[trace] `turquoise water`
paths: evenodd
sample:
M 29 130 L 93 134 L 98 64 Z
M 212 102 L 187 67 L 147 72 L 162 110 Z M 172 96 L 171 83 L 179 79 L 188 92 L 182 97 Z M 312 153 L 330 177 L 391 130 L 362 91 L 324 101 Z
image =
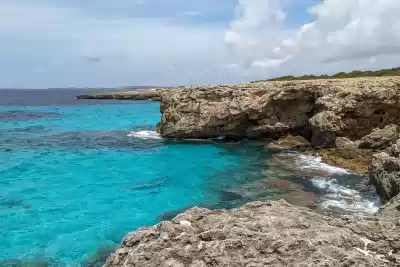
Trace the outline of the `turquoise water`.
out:
M 252 143 L 247 145 L 182 143 L 159 139 L 152 131 L 160 118 L 159 103 L 144 102 L 101 102 L 89 105 L 41 106 L 0 106 L 0 260 L 19 259 L 52 258 L 56 265 L 77 265 L 102 247 L 118 244 L 125 234 L 142 226 L 156 224 L 163 213 L 197 205 L 216 207 L 227 207 L 237 205 L 246 201 L 226 192 L 230 187 L 259 178 L 260 166 L 266 165 L 267 154 L 260 144 Z M 154 136 L 149 137 L 145 134 L 151 132 Z M 139 134 L 128 136 L 133 131 Z
M 160 120 L 159 103 L 146 101 L 125 102 L 121 101 L 77 101 L 74 96 L 82 92 L 66 90 L 60 91 L 35 90 L 19 91 L 0 91 L 0 267 L 39 266 L 98 266 L 120 242 L 125 234 L 142 226 L 152 225 L 163 219 L 170 219 L 178 212 L 196 205 L 212 208 L 230 208 L 255 200 L 277 199 L 283 197 L 292 203 L 308 205 L 315 202 L 323 211 L 331 209 L 354 212 L 373 213 L 376 209 L 376 194 L 370 189 L 360 186 L 360 177 L 345 170 L 321 163 L 318 158 L 292 153 L 271 153 L 265 149 L 262 142 L 219 143 L 207 142 L 186 142 L 161 139 L 155 132 L 155 125 Z

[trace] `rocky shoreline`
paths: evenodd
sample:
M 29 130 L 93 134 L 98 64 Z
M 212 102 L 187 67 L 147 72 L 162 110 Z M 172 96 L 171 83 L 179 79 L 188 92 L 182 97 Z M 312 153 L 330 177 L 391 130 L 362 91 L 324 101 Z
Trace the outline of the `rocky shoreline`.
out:
M 161 92 L 167 89 L 156 88 L 154 89 L 139 89 L 134 91 L 114 92 L 106 93 L 81 95 L 77 96 L 77 99 L 104 99 L 127 100 L 145 100 L 160 101 L 161 99 Z
M 268 149 L 304 151 L 308 153 L 316 153 L 329 162 L 369 174 L 369 182 L 374 185 L 384 205 L 374 217 L 344 216 L 340 218 L 325 217 L 305 208 L 294 207 L 283 201 L 274 202 L 250 203 L 238 209 L 210 211 L 205 209 L 194 208 L 176 217 L 170 222 L 166 222 L 128 234 L 119 249 L 109 257 L 106 266 L 234 266 L 400 266 L 400 239 L 399 235 L 400 219 L 400 138 L 398 126 L 400 122 L 400 77 L 383 78 L 359 78 L 355 79 L 273 82 L 262 82 L 234 85 L 187 87 L 150 91 L 157 94 L 161 101 L 162 118 L 156 130 L 165 138 L 218 138 L 227 140 L 254 139 L 268 140 Z M 131 98 L 141 99 L 144 95 Z

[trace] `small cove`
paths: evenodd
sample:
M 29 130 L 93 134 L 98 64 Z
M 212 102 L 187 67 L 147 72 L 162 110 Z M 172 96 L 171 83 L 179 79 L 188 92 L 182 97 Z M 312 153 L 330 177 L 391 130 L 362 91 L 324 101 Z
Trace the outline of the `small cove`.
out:
M 323 164 L 318 159 L 293 153 L 273 154 L 266 150 L 263 142 L 245 141 L 239 143 L 187 142 L 162 140 L 153 130 L 160 117 L 159 103 L 144 101 L 131 102 L 117 101 L 75 101 L 72 94 L 64 97 L 72 100 L 62 99 L 62 104 L 45 105 L 42 100 L 39 105 L 0 105 L 2 117 L 0 128 L 0 222 L 0 263 L 12 260 L 43 260 L 53 265 L 73 266 L 88 262 L 94 253 L 101 254 L 119 243 L 125 234 L 142 226 L 152 225 L 185 209 L 196 205 L 211 208 L 233 208 L 250 201 L 285 198 L 304 205 L 314 202 L 317 209 L 344 212 L 373 213 L 379 204 L 372 188 L 361 187 L 361 177 L 342 169 Z

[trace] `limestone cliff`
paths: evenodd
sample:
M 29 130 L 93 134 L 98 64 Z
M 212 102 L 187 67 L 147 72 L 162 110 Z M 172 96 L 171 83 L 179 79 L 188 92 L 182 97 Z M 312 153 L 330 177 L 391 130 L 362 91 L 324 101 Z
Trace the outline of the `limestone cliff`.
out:
M 333 80 L 294 81 L 284 82 L 263 82 L 233 85 L 208 86 L 204 87 L 186 87 L 163 91 L 161 105 L 162 119 L 159 125 L 159 131 L 165 137 L 188 138 L 206 138 L 224 136 L 239 138 L 275 138 L 289 134 L 301 135 L 312 141 L 313 145 L 324 147 L 333 147 L 337 136 L 347 137 L 352 140 L 359 139 L 368 134 L 375 128 L 381 128 L 389 124 L 398 124 L 400 120 L 400 78 L 368 78 Z

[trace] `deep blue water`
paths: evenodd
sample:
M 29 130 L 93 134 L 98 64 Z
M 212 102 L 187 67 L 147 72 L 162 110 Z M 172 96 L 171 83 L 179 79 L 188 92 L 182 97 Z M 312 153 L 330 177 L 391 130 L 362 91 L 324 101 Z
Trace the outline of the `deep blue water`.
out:
M 75 100 L 74 96 L 84 92 L 75 90 L 54 92 L 39 91 L 0 91 L 0 265 L 15 259 L 51 259 L 52 265 L 77 265 L 101 249 L 117 245 L 126 233 L 139 227 L 155 224 L 167 213 L 197 205 L 213 208 L 233 207 L 258 198 L 251 195 L 241 194 L 236 189 L 244 185 L 252 185 L 269 175 L 262 172 L 268 169 L 268 159 L 270 155 L 259 142 L 243 142 L 239 144 L 227 144 L 168 141 L 158 137 L 153 128 L 160 119 L 159 103 L 146 101 L 127 102 L 119 101 Z M 277 194 L 265 188 L 266 193 Z

